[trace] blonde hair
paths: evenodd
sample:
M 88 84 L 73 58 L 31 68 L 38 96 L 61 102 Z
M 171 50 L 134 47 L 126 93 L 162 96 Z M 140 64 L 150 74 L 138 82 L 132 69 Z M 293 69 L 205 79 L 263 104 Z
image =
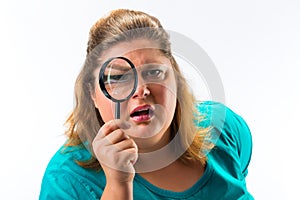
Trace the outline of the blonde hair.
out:
M 77 78 L 75 86 L 75 106 L 72 112 L 66 121 L 67 129 L 66 134 L 69 139 L 65 146 L 71 146 L 82 145 L 86 141 L 90 145 L 100 128 L 104 123 L 98 110 L 95 107 L 91 95 L 94 90 L 95 79 L 93 71 L 98 67 L 96 60 L 100 56 L 102 51 L 109 48 L 113 45 L 123 41 L 131 41 L 140 38 L 155 42 L 159 45 L 160 49 L 165 56 L 169 58 L 174 69 L 177 83 L 177 102 L 174 117 L 170 125 L 171 131 L 171 136 L 170 140 L 174 138 L 176 134 L 180 134 L 180 148 L 187 149 L 179 159 L 185 163 L 191 161 L 200 161 L 203 165 L 207 162 L 205 153 L 214 146 L 207 140 L 209 133 L 209 129 L 203 129 L 195 125 L 195 121 L 201 120 L 201 116 L 196 109 L 196 101 L 189 89 L 185 79 L 181 73 L 178 66 L 171 52 L 171 45 L 169 40 L 169 36 L 162 26 L 158 19 L 143 12 L 124 9 L 120 9 L 111 12 L 109 15 L 97 21 L 92 27 L 90 31 L 87 50 L 87 59 L 82 69 Z M 97 169 L 101 168 L 100 164 L 94 156 L 90 160 L 84 161 L 77 161 L 78 164 L 84 167 Z M 145 31 L 142 28 L 150 28 Z M 88 146 L 89 150 L 92 147 Z

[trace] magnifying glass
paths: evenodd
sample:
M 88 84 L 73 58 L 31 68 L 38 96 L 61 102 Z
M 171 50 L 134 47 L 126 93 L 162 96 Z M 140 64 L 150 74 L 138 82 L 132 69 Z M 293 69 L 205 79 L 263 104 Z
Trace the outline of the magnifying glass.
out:
M 129 99 L 136 91 L 138 82 L 137 71 L 133 63 L 128 59 L 124 57 L 114 57 L 107 60 L 102 66 L 99 73 L 99 84 L 101 89 L 105 96 L 115 103 L 115 118 L 120 120 L 120 103 L 125 101 Z

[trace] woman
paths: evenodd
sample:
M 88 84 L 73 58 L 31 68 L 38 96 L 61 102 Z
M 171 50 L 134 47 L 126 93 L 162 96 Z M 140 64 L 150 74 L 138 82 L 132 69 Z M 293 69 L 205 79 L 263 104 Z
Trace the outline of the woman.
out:
M 253 199 L 246 189 L 245 179 L 248 165 L 250 161 L 252 144 L 249 130 L 243 119 L 232 111 L 221 104 L 212 102 L 197 102 L 189 91 L 186 83 L 172 54 L 168 35 L 162 27 L 159 21 L 154 17 L 142 12 L 121 9 L 113 11 L 107 16 L 101 19 L 91 28 L 87 51 L 87 59 L 77 79 L 75 89 L 76 104 L 72 113 L 67 120 L 68 128 L 67 132 L 68 140 L 60 150 L 52 158 L 46 170 L 41 187 L 40 199 L 177 199 Z M 136 67 L 138 78 L 138 84 L 136 90 L 129 99 L 121 103 L 120 109 L 121 119 L 114 119 L 114 103 L 107 98 L 101 90 L 99 84 L 99 71 L 105 62 L 116 57 L 121 57 L 127 59 Z M 110 73 L 116 75 L 126 63 L 121 59 L 116 59 L 115 67 L 112 67 Z

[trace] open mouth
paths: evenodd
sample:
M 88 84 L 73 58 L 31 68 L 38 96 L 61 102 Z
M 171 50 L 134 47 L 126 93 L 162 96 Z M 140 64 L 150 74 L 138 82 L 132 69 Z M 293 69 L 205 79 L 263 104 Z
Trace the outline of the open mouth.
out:
M 153 115 L 153 108 L 152 110 L 151 106 L 145 105 L 147 106 L 140 106 L 136 108 L 131 112 L 130 116 L 134 121 L 138 122 L 142 122 L 150 120 Z

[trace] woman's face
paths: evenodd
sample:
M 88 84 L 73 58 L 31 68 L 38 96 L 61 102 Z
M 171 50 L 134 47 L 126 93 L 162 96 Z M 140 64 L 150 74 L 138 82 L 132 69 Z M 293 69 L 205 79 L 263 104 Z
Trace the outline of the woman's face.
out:
M 160 148 L 168 143 L 170 134 L 169 127 L 172 121 L 175 111 L 177 95 L 176 93 L 177 89 L 174 72 L 169 59 L 161 53 L 158 47 L 151 42 L 146 40 L 135 40 L 131 42 L 123 42 L 118 44 L 103 52 L 101 59 L 100 66 L 107 60 L 113 57 L 120 56 L 128 58 L 133 63 L 137 70 L 138 76 L 138 83 L 136 91 L 130 99 L 121 103 L 120 110 L 120 118 L 130 123 L 131 125 L 130 129 L 123 131 L 134 139 L 139 147 L 139 152 L 149 152 Z M 115 104 L 103 94 L 98 83 L 100 67 L 95 71 L 96 82 L 95 80 L 95 91 L 92 97 L 95 105 L 98 109 L 104 122 L 106 122 L 114 119 Z M 122 61 L 118 64 L 122 66 Z

